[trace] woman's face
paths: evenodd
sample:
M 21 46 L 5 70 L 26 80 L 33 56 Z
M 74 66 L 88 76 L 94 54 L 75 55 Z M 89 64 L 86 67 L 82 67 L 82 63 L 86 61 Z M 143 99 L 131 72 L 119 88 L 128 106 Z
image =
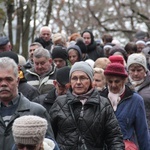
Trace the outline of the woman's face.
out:
M 117 76 L 107 76 L 106 74 L 106 78 L 107 84 L 109 88 L 110 92 L 114 93 L 115 94 L 120 93 L 120 92 L 123 88 L 126 82 L 126 78 L 124 78 Z
M 91 37 L 90 33 L 86 32 L 84 34 L 83 32 L 83 37 L 85 45 L 89 45 L 91 42 Z
M 105 83 L 106 84 L 104 75 L 99 73 L 94 73 L 93 80 L 93 86 L 97 88 L 97 89 L 101 89 L 105 87 Z
M 130 65 L 128 70 L 129 74 L 129 75 L 133 81 L 139 81 L 145 78 L 146 72 L 143 66 L 136 64 L 138 65 L 134 64 L 131 64 L 133 65 Z
M 76 61 L 77 63 L 79 60 L 78 52 L 76 50 L 70 49 L 72 50 L 69 50 L 68 54 L 69 60 L 72 66 Z

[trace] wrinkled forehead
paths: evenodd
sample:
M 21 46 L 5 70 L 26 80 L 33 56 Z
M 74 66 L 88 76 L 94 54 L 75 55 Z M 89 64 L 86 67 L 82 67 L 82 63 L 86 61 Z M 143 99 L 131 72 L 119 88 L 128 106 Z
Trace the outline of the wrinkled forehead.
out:
M 143 69 L 145 68 L 141 65 L 136 63 L 132 64 L 129 66 L 129 69 L 136 69 L 143 68 Z

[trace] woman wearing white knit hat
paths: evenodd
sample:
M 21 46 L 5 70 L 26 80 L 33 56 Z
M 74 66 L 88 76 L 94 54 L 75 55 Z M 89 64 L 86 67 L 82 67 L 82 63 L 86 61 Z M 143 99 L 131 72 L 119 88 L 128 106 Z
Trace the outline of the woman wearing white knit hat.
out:
M 134 53 L 136 54 L 131 54 L 128 58 L 127 62 L 127 66 L 129 77 L 129 85 L 131 85 L 134 89 L 139 94 L 143 97 L 145 106 L 146 113 L 149 129 L 150 130 L 150 98 L 149 93 L 150 95 L 150 73 L 147 67 L 147 64 L 145 55 L 141 53 Z
M 16 144 L 16 146 L 11 149 L 14 150 L 60 150 L 54 146 L 56 146 L 52 139 L 45 138 L 45 136 L 47 128 L 47 124 L 48 126 L 46 119 L 42 118 L 38 116 L 29 115 L 27 116 L 23 116 L 16 119 L 13 124 L 12 128 L 14 140 Z

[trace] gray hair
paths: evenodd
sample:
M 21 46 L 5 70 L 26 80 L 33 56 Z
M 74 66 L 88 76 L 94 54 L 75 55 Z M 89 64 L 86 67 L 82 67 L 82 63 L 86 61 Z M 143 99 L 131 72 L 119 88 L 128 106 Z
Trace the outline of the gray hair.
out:
M 38 42 L 34 42 L 29 45 L 32 46 L 38 45 L 36 46 L 40 47 L 43 47 L 42 44 L 41 44 Z
M 8 57 L 1 57 L 0 60 L 0 69 L 4 69 L 7 70 L 12 68 L 14 72 L 15 77 L 18 77 L 18 66 L 14 60 Z
M 51 58 L 52 58 L 50 52 L 48 50 L 41 47 L 40 47 L 36 49 L 35 50 L 33 53 L 33 57 L 38 58 L 44 57 L 48 59 Z

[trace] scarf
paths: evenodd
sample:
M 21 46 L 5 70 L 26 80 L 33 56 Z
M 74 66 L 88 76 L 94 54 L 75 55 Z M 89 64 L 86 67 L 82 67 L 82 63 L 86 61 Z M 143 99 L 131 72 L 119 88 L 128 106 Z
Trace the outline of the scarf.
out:
M 114 110 L 115 112 L 117 108 L 117 106 L 118 104 L 121 99 L 121 95 L 125 92 L 125 86 L 124 86 L 119 93 L 115 94 L 113 93 L 109 90 L 108 97 L 111 103 Z M 107 88 L 109 89 L 109 87 Z
M 78 95 L 73 92 L 72 94 L 79 99 L 83 106 L 87 100 L 90 96 L 94 89 L 93 88 L 86 93 L 82 95 Z

